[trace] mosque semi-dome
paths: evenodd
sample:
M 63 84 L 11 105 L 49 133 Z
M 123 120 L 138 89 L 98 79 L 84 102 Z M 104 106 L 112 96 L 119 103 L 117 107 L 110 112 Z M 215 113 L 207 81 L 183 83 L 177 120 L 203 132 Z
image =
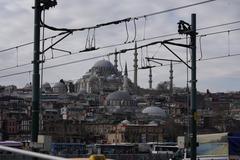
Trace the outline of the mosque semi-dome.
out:
M 109 106 L 135 106 L 135 102 L 132 98 L 128 91 L 122 90 L 118 90 L 120 91 L 116 91 L 110 94 L 106 97 L 106 104 Z
M 116 91 L 108 95 L 106 98 L 107 102 L 109 100 L 124 100 L 131 101 L 132 99 L 130 95 L 127 91 L 119 90 L 120 91 Z
M 146 114 L 150 116 L 155 116 L 165 118 L 167 117 L 166 111 L 160 108 L 161 107 L 154 106 L 150 106 L 142 110 L 142 113 L 145 114 Z

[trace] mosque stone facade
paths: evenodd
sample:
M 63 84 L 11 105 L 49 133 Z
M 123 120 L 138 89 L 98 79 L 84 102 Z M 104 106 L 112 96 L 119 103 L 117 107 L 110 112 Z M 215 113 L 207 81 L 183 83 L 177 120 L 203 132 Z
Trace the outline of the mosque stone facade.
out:
M 104 93 L 104 94 L 113 92 L 119 89 L 122 85 L 123 81 L 123 77 L 120 71 L 118 71 L 116 67 L 114 67 L 112 63 L 110 61 L 104 60 L 99 60 L 101 61 L 97 61 L 89 71 L 85 73 L 85 75 L 75 83 L 75 91 L 78 92 L 84 90 L 88 93 L 95 94 L 100 94 Z

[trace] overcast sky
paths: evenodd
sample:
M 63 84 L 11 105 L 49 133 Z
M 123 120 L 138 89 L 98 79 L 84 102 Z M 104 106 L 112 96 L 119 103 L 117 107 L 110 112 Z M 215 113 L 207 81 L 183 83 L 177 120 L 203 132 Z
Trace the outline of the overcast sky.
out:
M 152 13 L 195 3 L 202 1 L 200 0 L 124 0 L 119 1 L 113 0 L 58 0 L 58 4 L 56 7 L 46 11 L 46 24 L 58 27 L 75 28 L 87 27 L 102 23 L 129 17 L 136 17 Z M 136 39 L 140 40 L 167 34 L 176 33 L 178 20 L 183 20 L 187 22 L 191 22 L 191 13 L 196 13 L 197 17 L 197 28 L 201 28 L 221 24 L 238 21 L 240 20 L 240 0 L 216 0 L 216 1 L 149 17 L 136 20 Z M 33 41 L 33 0 L 0 0 L 0 50 Z M 240 91 L 240 69 L 239 64 L 240 56 L 230 56 L 220 59 L 201 61 L 197 62 L 197 89 L 201 91 L 208 89 L 213 92 Z M 201 44 L 203 59 L 213 57 L 240 54 L 240 47 L 239 42 L 240 34 L 240 30 L 236 30 L 219 34 L 209 35 L 201 38 L 201 42 L 197 37 L 197 57 L 200 58 L 200 41 Z M 68 80 L 76 80 L 80 78 L 99 60 L 104 59 L 109 60 L 113 63 L 113 56 L 101 58 L 44 70 L 43 81 L 54 83 L 61 79 Z M 96 47 L 102 47 L 114 44 L 123 43 L 126 39 L 127 35 L 124 22 L 121 24 L 108 26 L 96 29 L 95 35 L 96 41 Z M 0 70 L 3 69 L 27 63 L 31 63 L 33 55 L 33 45 L 27 46 L 0 53 Z M 98 51 L 89 52 L 67 56 L 50 60 L 44 63 L 45 67 L 106 54 L 112 52 L 116 49 L 130 48 L 134 47 L 134 42 L 129 44 L 97 50 Z M 87 31 L 75 32 L 56 46 L 56 48 L 63 49 L 74 52 L 84 49 L 87 35 Z M 156 45 L 146 49 L 138 50 L 139 56 L 139 67 L 144 66 L 142 59 L 148 55 L 149 57 L 177 59 L 173 55 L 162 46 Z M 31 82 L 32 72 L 0 79 L 0 85 L 6 85 L 13 84 L 22 87 L 27 83 Z M 173 65 L 174 73 L 174 85 L 178 87 L 185 87 L 187 82 L 186 66 L 182 64 Z M 153 68 L 153 88 L 160 82 L 169 81 L 169 65 Z M 119 71 L 127 62 L 129 71 L 129 78 L 133 81 L 133 52 L 128 52 L 121 55 L 121 63 L 118 66 Z M 240 22 L 235 24 L 209 29 L 197 31 L 199 35 L 220 31 L 232 30 L 240 28 Z M 148 88 L 148 70 L 139 70 L 138 75 L 138 83 L 141 87 Z M 0 76 L 31 70 L 33 65 L 31 65 L 0 71 Z M 172 49 L 183 59 L 186 60 L 186 49 L 172 46 L 168 46 Z M 172 36 L 154 39 L 147 41 L 142 41 L 137 44 L 141 45 L 155 41 L 173 38 L 184 37 L 180 35 Z M 127 23 L 130 41 L 134 39 L 134 26 L 133 21 Z M 45 30 L 46 37 L 60 33 L 55 31 Z M 53 57 L 69 54 L 56 51 L 53 51 Z M 47 59 L 52 57 L 52 52 L 48 51 L 45 55 Z M 51 40 L 45 41 L 45 48 L 51 44 Z M 185 43 L 185 40 L 176 42 Z M 161 63 L 168 64 L 166 61 Z M 92 29 L 89 34 L 92 35 Z M 53 38 L 53 42 L 57 40 Z

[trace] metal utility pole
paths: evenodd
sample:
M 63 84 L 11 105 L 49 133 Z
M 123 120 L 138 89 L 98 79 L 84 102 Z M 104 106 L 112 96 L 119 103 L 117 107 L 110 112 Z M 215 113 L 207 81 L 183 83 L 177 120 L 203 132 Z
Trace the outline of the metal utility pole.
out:
M 114 62 L 114 67 L 116 70 L 117 72 L 118 65 L 118 61 L 117 57 L 118 53 L 117 55 L 117 49 L 115 49 L 115 54 L 114 52 L 115 57 Z
M 191 111 L 192 125 L 191 123 L 192 129 L 191 146 L 191 160 L 196 160 L 196 156 L 197 156 L 196 152 L 197 144 L 197 126 L 196 128 L 197 123 L 197 119 L 196 104 L 196 81 L 197 83 L 196 76 L 196 14 L 192 14 L 191 17 L 191 31 L 190 35 L 191 39 L 191 53 L 192 57 L 191 66 L 192 70 L 191 75 Z
M 149 70 L 149 89 L 152 89 L 152 67 L 150 67 Z
M 40 25 L 41 11 L 40 4 L 41 0 L 35 0 L 34 13 L 34 51 L 33 68 L 32 87 L 32 125 L 31 134 L 32 142 L 37 142 L 39 127 L 39 110 L 40 88 L 39 90 L 40 83 L 39 64 L 40 63 L 39 59 L 40 53 Z
M 192 14 L 191 17 L 191 25 L 184 21 L 180 20 L 178 24 L 178 30 L 179 34 L 185 34 L 190 36 L 191 43 L 190 45 L 186 44 L 177 43 L 169 41 L 164 41 L 162 42 L 163 46 L 167 49 L 173 54 L 183 63 L 189 68 L 191 69 L 191 133 L 192 133 L 190 137 L 191 137 L 191 160 L 196 160 L 197 154 L 197 115 L 196 98 L 197 94 L 196 93 L 196 81 L 197 83 L 196 76 L 196 34 L 197 36 L 196 29 L 196 14 Z M 184 61 L 165 44 L 175 45 L 176 46 L 190 48 L 191 50 L 191 66 L 190 66 Z
M 170 88 L 169 88 L 171 99 L 173 95 L 173 70 L 172 61 L 170 61 L 170 72 L 169 70 L 170 74 L 170 78 L 169 76 L 170 82 Z

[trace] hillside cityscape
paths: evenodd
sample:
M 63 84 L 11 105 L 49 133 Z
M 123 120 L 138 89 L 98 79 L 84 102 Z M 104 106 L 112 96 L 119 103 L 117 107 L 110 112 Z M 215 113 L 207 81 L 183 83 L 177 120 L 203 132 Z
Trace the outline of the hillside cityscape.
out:
M 128 78 L 127 64 L 123 74 L 117 68 L 117 63 L 113 64 L 107 60 L 99 60 L 80 79 L 75 82 L 61 79 L 52 86 L 47 82 L 42 85 L 41 90 L 41 102 L 39 126 L 39 134 L 38 143 L 43 145 L 39 148 L 42 152 L 51 153 L 50 146 L 45 144 L 56 143 L 106 144 L 138 143 L 159 142 L 176 142 L 178 136 L 187 136 L 190 130 L 189 103 L 189 89 L 174 87 L 170 90 L 172 84 L 169 82 L 160 83 L 156 89 L 142 89 Z M 240 96 L 240 92 L 220 93 L 212 93 L 208 90 L 204 93 L 198 92 L 197 95 L 197 126 L 198 134 L 204 134 L 228 132 L 234 132 L 239 131 L 240 119 L 240 105 L 239 100 Z M 27 84 L 22 88 L 18 88 L 14 85 L 6 86 L 1 86 L 0 103 L 1 103 L 0 114 L 0 140 L 6 140 L 26 142 L 31 142 L 31 110 L 32 84 Z
M 239 0 L 197 0 L 193 1 L 187 0 L 178 1 L 174 0 L 164 1 L 154 0 L 150 1 L 138 0 L 127 1 L 97 0 L 86 1 L 76 0 L 67 1 L 47 0 L 21 1 L 14 0 L 10 1 L 0 1 L 0 41 L 0 155 L 0 160 L 142 160 L 240 160 L 240 112 L 239 63 L 239 39 L 240 23 Z

